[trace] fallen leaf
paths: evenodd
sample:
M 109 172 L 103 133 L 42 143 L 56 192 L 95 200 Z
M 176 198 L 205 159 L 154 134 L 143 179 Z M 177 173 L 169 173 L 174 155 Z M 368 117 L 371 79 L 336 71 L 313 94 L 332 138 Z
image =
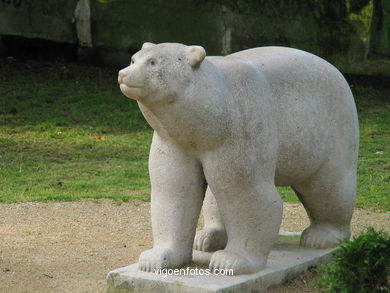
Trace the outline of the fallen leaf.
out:
M 42 275 L 47 277 L 50 278 L 54 278 L 54 276 L 50 274 L 43 273 Z

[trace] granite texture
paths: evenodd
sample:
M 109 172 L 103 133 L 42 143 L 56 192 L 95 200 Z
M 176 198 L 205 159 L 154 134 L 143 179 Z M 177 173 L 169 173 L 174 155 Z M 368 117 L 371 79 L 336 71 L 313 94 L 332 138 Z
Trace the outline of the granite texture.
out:
M 236 274 L 246 274 L 260 271 L 266 267 L 267 260 L 281 223 L 282 203 L 275 186 L 291 186 L 296 192 L 307 211 L 312 224 L 302 233 L 300 245 L 310 248 L 331 248 L 350 237 L 350 223 L 355 201 L 358 148 L 358 122 L 355 104 L 350 88 L 341 73 L 333 66 L 317 56 L 296 49 L 281 47 L 265 47 L 250 49 L 223 57 L 207 57 L 203 47 L 171 43 L 156 44 L 146 43 L 132 58 L 131 65 L 119 72 L 118 80 L 123 94 L 136 100 L 145 118 L 154 130 L 149 162 L 151 185 L 151 207 L 154 244 L 153 249 L 143 252 L 139 260 L 139 268 L 145 272 L 160 268 L 176 268 L 191 262 L 193 245 L 197 250 L 214 251 L 209 265 L 210 269 L 232 268 Z M 195 238 L 197 220 L 204 201 L 205 227 Z

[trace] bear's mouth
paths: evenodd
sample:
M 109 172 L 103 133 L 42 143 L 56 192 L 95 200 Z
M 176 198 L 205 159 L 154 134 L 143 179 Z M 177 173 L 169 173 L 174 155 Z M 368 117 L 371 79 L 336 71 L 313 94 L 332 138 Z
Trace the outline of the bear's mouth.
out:
M 144 86 L 140 85 L 130 84 L 126 84 L 122 82 L 122 83 L 119 84 L 122 85 L 122 84 L 130 88 L 141 88 Z
M 126 97 L 137 100 L 138 99 L 142 96 L 142 86 L 134 85 L 129 85 L 122 83 L 120 83 L 120 88 L 122 92 Z

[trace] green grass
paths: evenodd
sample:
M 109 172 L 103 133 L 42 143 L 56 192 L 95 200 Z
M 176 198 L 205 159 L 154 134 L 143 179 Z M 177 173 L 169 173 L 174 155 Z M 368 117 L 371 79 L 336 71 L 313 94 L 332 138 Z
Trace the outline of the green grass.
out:
M 57 200 L 61 201 L 85 198 L 111 198 L 125 201 L 135 198 L 149 200 L 149 183 L 147 171 L 147 161 L 151 130 L 145 122 L 135 103 L 123 97 L 118 90 L 116 79 L 116 70 L 57 63 L 30 62 L 26 63 L 1 59 L 0 67 L 0 202 L 9 202 Z
M 0 202 L 46 201 L 50 200 L 65 201 L 86 198 L 110 198 L 121 201 L 127 201 L 133 199 L 149 200 L 150 187 L 147 166 L 148 155 L 152 132 L 139 111 L 136 103 L 124 97 L 119 91 L 116 80 L 117 69 L 70 64 L 0 59 Z M 357 99 L 361 128 L 361 141 L 359 175 L 359 187 L 357 205 L 361 207 L 369 207 L 381 210 L 389 210 L 390 158 L 390 103 L 387 99 L 390 95 L 390 87 L 383 87 L 384 83 L 368 82 L 360 78 L 352 78 L 351 83 Z M 284 200 L 290 202 L 298 202 L 297 198 L 289 188 L 279 188 Z

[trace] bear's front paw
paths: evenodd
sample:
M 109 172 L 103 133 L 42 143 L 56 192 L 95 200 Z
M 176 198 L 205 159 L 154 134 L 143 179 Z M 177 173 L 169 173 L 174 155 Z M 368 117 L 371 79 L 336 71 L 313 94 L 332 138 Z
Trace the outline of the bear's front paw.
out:
M 181 253 L 175 252 L 171 249 L 161 248 L 153 248 L 153 249 L 145 251 L 140 255 L 139 262 L 138 266 L 140 270 L 148 272 L 152 272 L 157 270 L 160 268 L 164 269 L 165 268 L 177 268 L 191 261 L 191 256 L 187 257 L 183 257 Z
M 194 249 L 197 250 L 209 252 L 224 249 L 227 243 L 227 236 L 226 232 L 224 228 L 209 227 L 199 231 L 197 231 L 194 242 Z
M 209 266 L 210 270 L 214 271 L 216 269 L 220 270 L 223 269 L 232 269 L 234 275 L 254 273 L 259 271 L 265 268 L 266 262 L 266 258 L 262 257 L 255 256 L 249 257 L 244 257 L 244 256 L 234 252 L 223 250 L 221 250 L 214 253 L 211 259 Z

